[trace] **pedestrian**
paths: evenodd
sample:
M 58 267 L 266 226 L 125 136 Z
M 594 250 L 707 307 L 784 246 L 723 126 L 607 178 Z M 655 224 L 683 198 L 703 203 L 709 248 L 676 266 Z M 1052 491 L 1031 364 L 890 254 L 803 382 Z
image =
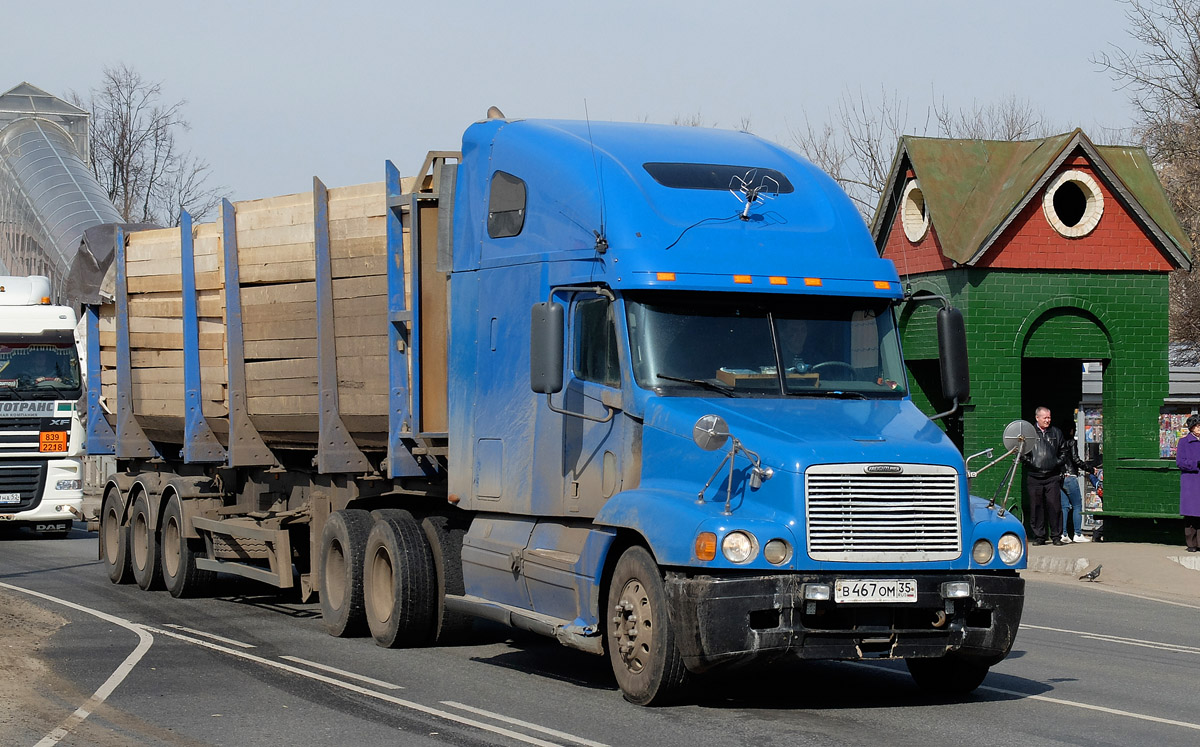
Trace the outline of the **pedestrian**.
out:
M 1095 470 L 1085 461 L 1078 456 L 1073 437 L 1074 429 L 1069 429 L 1066 439 L 1066 452 L 1065 471 L 1061 496 L 1061 505 L 1063 534 L 1061 538 L 1063 542 L 1086 542 L 1090 541 L 1082 532 L 1082 493 L 1080 482 L 1080 475 L 1094 475 Z
M 1186 422 L 1187 434 L 1178 441 L 1176 462 L 1181 471 L 1180 488 L 1180 513 L 1184 516 L 1185 531 L 1185 541 L 1188 552 L 1197 552 L 1200 545 L 1200 416 L 1192 415 Z
M 1035 422 L 1037 435 L 1030 451 L 1022 455 L 1021 460 L 1026 466 L 1026 487 L 1030 502 L 1030 530 L 1033 545 L 1044 545 L 1049 537 L 1054 545 L 1063 545 L 1062 528 L 1061 496 L 1064 470 L 1068 457 L 1067 441 L 1059 429 L 1051 425 L 1051 411 L 1043 406 L 1035 409 Z

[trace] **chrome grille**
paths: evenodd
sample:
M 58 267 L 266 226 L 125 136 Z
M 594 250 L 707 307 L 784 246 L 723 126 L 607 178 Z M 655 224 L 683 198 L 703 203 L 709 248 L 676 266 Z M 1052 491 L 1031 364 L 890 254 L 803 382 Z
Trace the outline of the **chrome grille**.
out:
M 805 487 L 808 553 L 813 560 L 856 562 L 912 562 L 950 560 L 960 557 L 961 546 L 958 474 L 952 467 L 907 464 L 895 465 L 903 470 L 895 473 L 868 473 L 868 464 L 814 465 L 805 471 Z

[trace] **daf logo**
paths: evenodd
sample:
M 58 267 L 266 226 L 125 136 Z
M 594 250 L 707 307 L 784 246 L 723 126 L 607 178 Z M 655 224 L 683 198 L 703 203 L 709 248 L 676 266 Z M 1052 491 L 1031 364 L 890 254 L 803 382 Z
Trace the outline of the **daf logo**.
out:
M 903 467 L 899 465 L 888 464 L 865 465 L 864 472 L 871 474 L 897 474 L 903 472 Z

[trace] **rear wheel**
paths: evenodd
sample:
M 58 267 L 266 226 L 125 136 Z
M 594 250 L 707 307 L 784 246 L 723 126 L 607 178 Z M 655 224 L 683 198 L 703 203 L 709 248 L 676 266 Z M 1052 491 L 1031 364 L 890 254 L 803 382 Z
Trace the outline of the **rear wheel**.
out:
M 183 519 L 182 501 L 176 493 L 167 502 L 162 518 L 161 543 L 162 573 L 165 586 L 174 598 L 184 598 L 198 595 L 215 580 L 216 572 L 197 569 L 196 558 L 205 556 L 203 540 L 187 539 Z
M 376 520 L 367 539 L 364 569 L 364 604 L 368 626 L 377 643 L 386 647 L 417 646 L 431 643 L 436 632 L 437 612 L 437 579 L 432 551 L 422 528 L 407 511 L 397 511 Z
M 101 558 L 105 563 L 110 581 L 116 584 L 129 584 L 133 579 L 129 553 L 128 528 L 122 524 L 123 503 L 117 490 L 111 489 L 106 493 L 102 506 L 100 521 L 99 538 Z
M 156 527 L 151 516 L 148 495 L 145 491 L 140 491 L 133 504 L 130 516 L 129 538 L 132 573 L 139 587 L 145 590 L 161 589 L 163 585 L 159 555 L 159 547 Z
M 346 509 L 331 513 L 322 532 L 319 565 L 320 601 L 324 625 L 330 636 L 346 637 L 361 634 L 364 628 L 363 585 L 363 561 L 367 539 L 373 520 L 367 511 L 356 509 Z
M 606 639 L 610 661 L 617 681 L 627 701 L 640 705 L 662 705 L 677 699 L 685 690 L 689 674 L 684 665 L 677 646 L 667 607 L 665 589 L 660 571 L 650 555 L 644 548 L 636 546 L 625 551 L 617 562 L 608 590 L 608 627 Z
M 990 668 L 988 664 L 978 659 L 954 654 L 949 654 L 940 658 L 914 658 L 906 659 L 906 664 L 915 682 L 926 691 L 943 695 L 965 695 L 975 690 L 982 683 Z

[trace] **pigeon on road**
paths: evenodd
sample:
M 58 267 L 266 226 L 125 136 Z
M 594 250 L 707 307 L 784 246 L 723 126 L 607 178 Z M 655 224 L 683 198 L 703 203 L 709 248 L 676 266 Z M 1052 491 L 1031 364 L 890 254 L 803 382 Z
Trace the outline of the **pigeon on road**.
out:
M 1085 580 L 1091 582 L 1095 581 L 1099 576 L 1102 569 L 1102 565 L 1097 565 L 1096 567 L 1078 578 L 1081 580 Z

